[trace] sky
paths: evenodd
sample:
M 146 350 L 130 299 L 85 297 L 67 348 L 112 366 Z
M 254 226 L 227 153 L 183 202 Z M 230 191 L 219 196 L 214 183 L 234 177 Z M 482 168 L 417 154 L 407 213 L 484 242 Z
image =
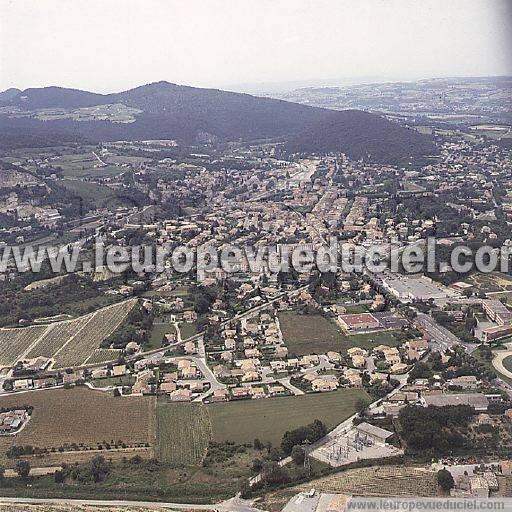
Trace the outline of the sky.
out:
M 287 82 L 322 82 L 401 80 L 453 76 L 512 75 L 512 0 L 0 0 L 0 90 L 12 87 L 24 88 L 56 85 L 100 92 L 113 92 L 160 80 L 203 87 L 242 89 L 248 84 Z

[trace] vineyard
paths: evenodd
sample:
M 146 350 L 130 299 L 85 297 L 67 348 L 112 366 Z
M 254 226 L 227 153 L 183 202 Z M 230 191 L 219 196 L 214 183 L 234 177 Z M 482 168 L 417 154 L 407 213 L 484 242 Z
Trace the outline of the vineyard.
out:
M 25 351 L 44 334 L 48 327 L 46 326 L 31 326 L 31 327 L 8 329 L 0 329 L 0 367 L 12 366 Z
M 105 307 L 97 311 L 75 319 L 57 322 L 47 325 L 33 326 L 21 328 L 0 329 L 0 367 L 13 366 L 19 359 L 32 359 L 40 356 L 55 359 L 53 368 L 62 368 L 82 365 L 86 363 L 98 363 L 116 359 L 119 351 L 99 349 L 101 342 L 110 335 L 121 325 L 136 303 L 136 299 L 131 299 L 120 303 Z
M 205 456 L 211 437 L 211 428 L 207 408 L 197 404 L 181 404 L 159 403 L 157 407 L 157 457 L 160 461 L 175 465 L 191 465 L 199 463 Z
M 54 356 L 55 361 L 54 368 L 61 368 L 73 366 L 79 366 L 85 364 L 95 349 L 99 348 L 102 341 L 115 331 L 121 324 L 135 305 L 136 299 L 127 301 L 100 309 L 91 316 L 89 320 L 80 330 L 78 334 L 70 338 Z
M 107 394 L 79 387 L 74 389 L 60 389 L 43 392 L 31 392 L 20 395 L 5 396 L 0 398 L 0 407 L 12 407 L 26 404 L 34 407 L 32 417 L 27 426 L 15 437 L 0 437 L 0 465 L 11 466 L 15 463 L 14 459 L 8 459 L 6 453 L 12 445 L 24 446 L 28 445 L 48 451 L 48 457 L 58 457 L 61 451 L 72 451 L 87 456 L 86 452 L 101 449 L 105 456 L 111 451 L 122 449 L 129 451 L 123 455 L 130 456 L 129 449 L 136 451 L 143 447 L 153 446 L 155 436 L 155 401 L 153 397 L 128 397 L 119 399 Z

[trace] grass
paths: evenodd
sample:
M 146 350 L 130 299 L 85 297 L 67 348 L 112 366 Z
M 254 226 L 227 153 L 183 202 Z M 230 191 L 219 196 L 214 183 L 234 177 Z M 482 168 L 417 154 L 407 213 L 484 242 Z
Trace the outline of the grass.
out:
M 106 442 L 110 444 L 120 441 L 128 447 L 147 443 L 154 444 L 154 426 L 155 402 L 153 397 L 130 397 L 116 398 L 106 393 L 93 391 L 83 387 L 72 389 L 61 389 L 30 392 L 1 397 L 0 407 L 12 407 L 26 404 L 34 407 L 32 417 L 26 427 L 15 437 L 0 437 L 0 462 L 7 467 L 14 466 L 15 460 L 6 458 L 6 452 L 13 444 L 58 450 L 56 456 L 60 447 L 74 444 L 96 449 L 98 445 Z M 44 465 L 44 459 L 38 462 L 33 462 L 31 466 Z M 104 456 L 108 456 L 109 452 L 103 449 Z M 91 457 L 97 454 L 91 451 Z M 63 460 L 67 460 L 64 453 Z
M 118 386 L 131 386 L 135 383 L 136 379 L 133 375 L 125 375 L 123 376 L 117 376 L 105 377 L 92 380 L 93 386 L 101 388 L 101 387 Z
M 109 198 L 115 197 L 114 191 L 107 187 L 95 183 L 78 180 L 72 180 L 68 179 L 59 181 L 59 184 L 71 192 L 75 194 L 84 200 L 89 201 L 95 204 L 99 207 Z
M 300 315 L 294 312 L 284 312 L 279 314 L 279 321 L 284 340 L 289 350 L 289 354 L 294 354 L 298 356 L 315 353 L 325 353 L 329 351 L 340 351 L 343 339 L 343 335 L 334 322 L 320 315 Z
M 512 355 L 505 357 L 503 361 L 503 365 L 507 370 L 512 372 Z
M 197 327 L 195 323 L 182 323 L 178 325 L 181 333 L 181 337 L 182 339 L 186 339 L 197 334 Z
M 156 453 L 159 461 L 178 466 L 199 464 L 206 454 L 211 435 L 211 427 L 208 412 L 205 406 L 197 404 L 185 404 L 157 403 L 157 448 Z
M 366 349 L 371 349 L 381 344 L 384 344 L 393 347 L 399 347 L 404 341 L 396 336 L 400 331 L 383 331 L 381 332 L 358 334 L 347 336 L 346 343 L 349 347 L 349 348 L 354 346 Z
M 175 333 L 176 331 L 174 324 L 167 322 L 163 322 L 155 321 L 152 327 L 148 342 L 144 347 L 145 349 L 149 350 L 154 348 L 158 348 L 162 346 L 162 341 L 165 334 Z
M 488 369 L 496 373 L 499 378 L 510 385 L 512 385 L 512 379 L 498 372 L 492 363 L 492 359 L 490 360 L 486 358 L 482 352 L 480 347 L 473 351 L 471 355 L 476 359 Z M 512 368 L 512 356 L 508 356 L 510 357 L 506 357 L 503 363 L 506 364 L 510 364 Z M 505 366 L 506 368 L 510 369 L 509 367 Z M 509 359 L 508 363 L 505 362 Z M 495 353 L 493 350 L 493 354 Z
M 508 290 L 512 290 L 512 276 L 499 272 L 493 272 L 488 274 L 480 273 L 475 273 L 469 276 L 465 281 L 472 285 L 480 292 L 486 293 L 507 291 Z
M 358 347 L 370 349 L 381 344 L 386 344 L 392 346 L 399 346 L 404 342 L 396 336 L 399 331 L 384 331 L 371 333 L 348 335 L 342 332 L 335 322 L 320 315 L 302 315 L 292 312 L 279 313 L 279 320 L 285 343 L 290 353 L 298 356 L 315 353 L 320 354 L 330 351 L 345 351 L 352 347 Z
M 213 441 L 217 442 L 232 441 L 240 444 L 252 442 L 255 438 L 259 438 L 262 442 L 270 442 L 275 446 L 279 445 L 285 432 L 310 423 L 316 419 L 323 421 L 329 429 L 343 421 L 355 413 L 355 403 L 359 398 L 369 399 L 368 395 L 363 389 L 344 389 L 333 392 L 289 397 L 281 397 L 272 399 L 237 401 L 208 405 L 212 427 Z

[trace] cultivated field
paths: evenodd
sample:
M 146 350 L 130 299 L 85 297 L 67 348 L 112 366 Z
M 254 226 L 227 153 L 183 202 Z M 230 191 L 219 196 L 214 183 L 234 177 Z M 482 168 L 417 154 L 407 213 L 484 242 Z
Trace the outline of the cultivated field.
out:
M 270 441 L 275 446 L 279 445 L 283 435 L 286 431 L 311 423 L 316 419 L 321 419 L 330 429 L 355 413 L 355 402 L 360 398 L 369 398 L 365 390 L 355 389 L 343 389 L 335 392 L 259 400 L 249 400 L 208 405 L 212 426 L 213 442 L 233 441 L 240 444 L 250 442 L 257 438 L 264 442 Z
M 55 359 L 54 368 L 60 368 L 83 365 L 87 362 L 96 363 L 115 359 L 118 352 L 104 350 L 99 348 L 102 341 L 119 327 L 136 303 L 136 299 L 132 299 L 103 308 L 93 313 L 71 320 L 56 322 L 50 324 L 20 328 L 0 329 L 0 366 L 4 367 L 13 365 L 18 360 L 42 356 Z
M 197 404 L 186 404 L 158 403 L 157 408 L 157 446 L 156 455 L 159 460 L 174 465 L 191 465 L 200 463 L 206 453 L 211 436 L 211 427 L 207 407 Z
M 348 348 L 357 347 L 368 349 L 383 344 L 391 346 L 398 346 L 403 342 L 393 336 L 397 331 L 386 331 L 349 335 L 344 334 L 334 322 L 320 315 L 302 315 L 292 312 L 279 313 L 279 321 L 285 344 L 288 348 L 290 353 L 298 356 L 316 353 L 321 354 L 331 351 L 345 352 Z
M 345 494 L 357 496 L 403 496 L 433 497 L 438 496 L 438 489 L 435 473 L 419 468 L 400 466 L 384 466 L 380 467 L 360 468 L 348 470 L 334 475 L 314 480 L 304 484 L 275 492 L 265 496 L 262 508 L 273 510 L 281 510 L 291 497 L 300 492 L 308 491 L 313 488 L 320 492 Z
M 0 367 L 12 366 L 18 359 L 21 355 L 25 353 L 34 342 L 41 338 L 47 329 L 47 326 L 30 326 L 32 327 L 8 329 L 0 329 Z
M 340 331 L 334 323 L 320 315 L 302 315 L 292 312 L 284 312 L 279 314 L 279 321 L 285 344 L 288 348 L 290 353 L 298 356 L 315 353 L 320 354 L 329 351 L 340 351 L 344 337 Z
M 112 449 L 116 446 L 120 449 L 149 445 L 154 447 L 155 433 L 155 399 L 151 397 L 130 397 L 116 398 L 105 393 L 94 391 L 80 387 L 73 389 L 60 389 L 11 395 L 0 398 L 0 407 L 11 407 L 28 404 L 34 407 L 32 417 L 26 427 L 16 436 L 0 436 L 0 463 L 5 466 L 14 466 L 15 460 L 6 458 L 6 453 L 12 445 L 46 448 L 51 452 L 48 458 L 66 460 L 66 453 L 59 454 L 60 449 L 72 451 L 77 446 L 82 449 L 76 456 L 93 456 L 102 444 L 101 452 L 108 457 L 115 451 L 109 452 L 105 445 L 108 444 Z M 129 457 L 133 455 L 129 450 L 121 453 Z M 73 451 L 68 458 L 75 460 Z M 85 453 L 85 449 L 92 450 Z

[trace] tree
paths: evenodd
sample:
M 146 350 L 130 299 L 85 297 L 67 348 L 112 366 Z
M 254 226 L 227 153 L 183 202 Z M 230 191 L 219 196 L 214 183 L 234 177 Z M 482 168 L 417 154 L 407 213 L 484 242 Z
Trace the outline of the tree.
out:
M 365 398 L 360 398 L 356 400 L 355 404 L 355 408 L 357 412 L 361 415 L 365 412 L 369 404 L 368 400 L 364 399 Z
M 29 462 L 25 460 L 18 460 L 16 463 L 15 470 L 18 475 L 24 480 L 27 479 L 30 473 L 31 467 Z
M 255 438 L 253 444 L 254 449 L 258 451 L 259 451 L 263 450 L 264 446 L 262 442 L 258 439 L 260 438 Z
M 65 479 L 65 474 L 63 470 L 57 470 L 54 474 L 54 479 L 55 483 L 64 483 Z
M 445 469 L 442 469 L 438 471 L 437 476 L 437 480 L 438 484 L 444 491 L 448 491 L 454 487 L 454 480 L 452 475 L 449 471 Z
M 96 483 L 103 481 L 110 472 L 110 468 L 107 463 L 103 456 L 95 456 L 91 461 L 91 467 L 90 467 L 93 478 Z
M 284 468 L 280 466 L 276 461 L 272 461 L 264 464 L 262 472 L 262 481 L 267 484 L 279 484 L 284 483 L 288 481 L 288 475 Z
M 3 481 L 5 477 L 5 467 L 1 466 L 0 467 L 0 482 L 4 482 Z
M 298 466 L 302 466 L 304 463 L 305 458 L 305 454 L 303 449 L 300 445 L 296 445 L 292 448 L 291 457 L 294 463 Z
M 259 473 L 262 469 L 263 465 L 263 461 L 261 459 L 257 458 L 255 460 L 254 458 L 252 465 L 252 469 L 254 472 Z

